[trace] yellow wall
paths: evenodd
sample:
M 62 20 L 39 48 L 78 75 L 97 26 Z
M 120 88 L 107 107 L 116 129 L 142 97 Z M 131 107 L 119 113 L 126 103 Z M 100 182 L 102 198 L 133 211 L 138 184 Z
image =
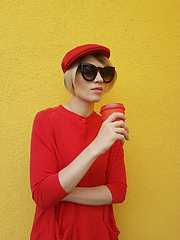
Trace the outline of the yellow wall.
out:
M 125 146 L 128 187 L 127 197 L 124 204 L 114 206 L 117 224 L 121 231 L 119 240 L 180 240 L 180 123 L 180 93 L 179 50 L 180 4 L 179 0 L 147 0 L 143 1 L 139 0 L 82 0 L 71 1 L 49 0 L 0 0 L 0 23 L 1 27 L 0 58 L 1 65 L 0 76 L 1 99 L 0 122 L 1 129 L 0 186 L 0 222 L 0 239 L 7 240 L 20 240 L 29 239 L 35 206 L 31 198 L 29 183 L 29 151 L 32 122 L 37 111 L 53 106 L 66 103 L 70 98 L 63 85 L 63 75 L 59 65 L 64 54 L 72 48 L 80 44 L 93 43 L 101 44 L 110 48 L 112 52 L 111 60 L 116 67 L 118 74 L 118 81 L 112 91 L 104 97 L 101 103 L 95 107 L 98 112 L 101 105 L 111 102 L 123 102 L 126 107 L 127 123 L 130 128 L 130 140 Z

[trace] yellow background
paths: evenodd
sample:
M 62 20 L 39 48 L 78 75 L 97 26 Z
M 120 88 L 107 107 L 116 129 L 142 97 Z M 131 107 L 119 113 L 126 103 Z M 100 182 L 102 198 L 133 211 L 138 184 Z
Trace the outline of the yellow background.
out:
M 118 80 L 113 90 L 103 97 L 102 102 L 96 105 L 97 112 L 102 105 L 112 102 L 122 102 L 126 108 L 127 123 L 130 129 L 130 141 L 125 144 L 126 163 L 128 183 L 128 192 L 125 202 L 114 206 L 117 224 L 121 232 L 119 240 L 180 240 L 180 110 L 180 85 L 179 58 L 180 4 L 179 0 L 126 0 L 68 0 L 64 1 L 56 0 L 0 0 L 0 30 L 1 34 L 0 45 L 0 86 L 1 90 L 0 97 L 1 103 L 0 118 L 1 133 L 0 182 L 0 240 L 22 240 L 29 239 L 34 213 L 35 205 L 31 198 L 29 182 L 29 153 L 32 123 L 35 115 L 40 110 L 66 103 L 70 98 L 63 85 L 63 75 L 59 65 L 65 53 L 78 45 L 90 43 L 95 43 L 105 45 L 111 49 L 111 61 L 116 67 L 118 74 Z

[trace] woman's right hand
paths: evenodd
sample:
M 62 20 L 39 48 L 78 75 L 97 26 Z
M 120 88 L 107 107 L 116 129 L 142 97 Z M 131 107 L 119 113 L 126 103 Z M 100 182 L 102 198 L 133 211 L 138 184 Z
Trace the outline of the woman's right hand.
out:
M 125 120 L 126 118 L 124 114 L 118 112 L 114 112 L 104 121 L 101 127 L 97 136 L 94 140 L 93 142 L 96 150 L 100 154 L 102 154 L 106 152 L 113 144 L 116 140 L 121 140 L 121 143 L 124 144 L 125 140 L 129 140 L 129 129 L 125 122 L 123 120 Z M 115 121 L 117 118 L 124 119 L 122 120 Z

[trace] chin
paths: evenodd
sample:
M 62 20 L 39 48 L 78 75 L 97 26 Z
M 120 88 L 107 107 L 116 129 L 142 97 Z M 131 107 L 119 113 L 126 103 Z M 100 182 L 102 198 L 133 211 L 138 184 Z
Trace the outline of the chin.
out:
M 95 98 L 90 101 L 94 102 L 98 102 L 103 98 L 101 97 L 97 97 L 99 98 Z

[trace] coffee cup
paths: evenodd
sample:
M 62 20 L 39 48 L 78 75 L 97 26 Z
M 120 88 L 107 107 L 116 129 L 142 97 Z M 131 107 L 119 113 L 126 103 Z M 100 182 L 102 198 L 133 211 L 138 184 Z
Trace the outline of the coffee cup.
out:
M 104 121 L 114 112 L 119 112 L 124 114 L 125 112 L 125 108 L 123 104 L 119 103 L 110 103 L 112 104 L 108 104 L 101 107 L 100 112 L 100 113 L 102 116 L 103 121 Z M 117 118 L 116 120 L 123 120 L 124 122 L 124 119 Z

